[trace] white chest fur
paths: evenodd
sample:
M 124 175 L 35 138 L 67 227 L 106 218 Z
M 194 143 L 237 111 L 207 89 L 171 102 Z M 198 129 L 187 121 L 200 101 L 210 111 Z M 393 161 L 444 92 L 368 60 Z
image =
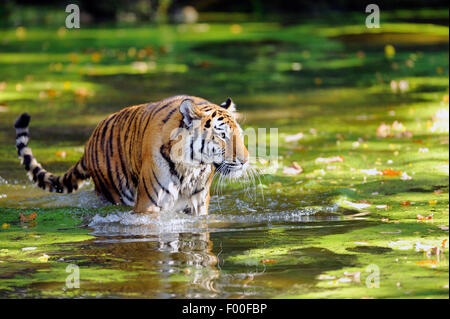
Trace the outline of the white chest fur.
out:
M 208 193 L 209 189 L 207 188 L 208 180 L 212 171 L 211 165 L 206 165 L 191 167 L 193 166 L 186 166 L 181 164 L 177 164 L 176 169 L 181 179 L 181 183 L 176 186 L 177 190 L 176 196 L 172 196 L 171 200 L 167 201 L 166 200 L 162 203 L 163 209 L 184 210 L 188 207 L 193 215 L 202 215 L 206 214 L 206 196 Z

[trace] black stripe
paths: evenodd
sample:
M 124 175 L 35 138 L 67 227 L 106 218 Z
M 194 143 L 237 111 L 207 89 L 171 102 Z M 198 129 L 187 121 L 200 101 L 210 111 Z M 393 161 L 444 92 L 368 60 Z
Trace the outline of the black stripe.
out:
M 83 155 L 83 157 L 80 162 L 79 162 L 83 171 L 86 172 L 88 171 L 87 167 L 85 165 L 84 160 L 85 162 L 85 158 Z
M 95 135 L 97 130 L 96 128 L 92 134 L 92 135 L 90 143 L 88 146 L 87 152 L 86 156 L 90 156 L 91 161 L 91 165 L 95 167 L 94 168 L 92 171 L 92 175 L 96 177 L 97 181 L 98 180 L 97 176 L 95 173 L 95 172 L 98 167 L 96 164 L 95 158 L 94 147 L 96 139 L 96 137 Z
M 53 188 L 55 188 L 57 193 L 63 193 L 63 187 L 60 182 L 59 178 L 55 176 L 51 176 L 50 178 L 52 185 Z
M 202 142 L 200 153 L 203 154 L 203 152 L 205 144 L 205 140 L 203 137 Z
M 172 115 L 177 109 L 175 107 L 174 109 L 169 112 L 169 113 L 163 121 L 163 123 L 165 123 L 169 120 Z
M 193 194 L 192 192 L 192 196 L 197 194 L 203 191 L 205 189 L 203 188 L 199 189 L 201 190 L 196 190 Z
M 114 180 L 112 174 L 111 160 L 111 156 L 108 155 L 108 149 L 111 150 L 112 147 L 108 148 L 108 144 L 112 144 L 112 133 L 115 122 L 114 121 L 112 126 L 111 126 L 109 139 L 107 144 L 106 142 L 105 144 L 106 131 L 107 133 L 108 126 L 111 120 L 117 120 L 116 116 L 111 116 L 105 124 L 105 127 L 103 128 L 102 135 L 102 142 L 104 146 L 105 156 L 105 160 L 107 168 L 107 173 L 110 183 L 109 183 L 112 187 L 112 189 L 116 192 L 120 199 L 121 203 L 123 203 L 122 199 L 119 197 L 121 197 L 121 193 L 114 182 Z
M 191 161 L 193 161 L 194 154 L 193 145 L 194 141 L 192 137 L 191 136 L 191 140 L 190 147 L 191 151 L 190 158 L 191 156 Z
M 122 186 L 120 173 L 117 169 L 116 173 L 116 177 L 119 183 L 118 187 L 120 192 L 120 195 L 126 198 L 130 201 L 133 202 L 134 200 L 134 198 L 126 194 Z M 127 181 L 126 184 L 126 189 L 129 190 L 129 186 Z
M 16 134 L 16 139 L 24 136 L 28 137 L 29 136 L 28 132 L 21 132 L 23 133 Z
M 95 133 L 100 130 L 99 126 L 94 132 L 93 135 L 95 135 L 95 140 L 93 139 L 91 144 L 90 151 L 91 155 L 92 163 L 95 163 L 95 167 L 92 172 L 95 177 L 96 185 L 99 184 L 101 194 L 109 201 L 113 203 L 115 203 L 115 201 L 112 196 L 111 194 L 105 185 L 105 179 L 101 171 L 98 158 L 98 153 L 95 149 L 97 148 L 97 143 L 99 140 L 99 131 L 96 135 Z
M 138 178 L 135 174 L 131 174 L 131 177 L 133 185 L 136 187 L 138 186 Z
M 37 175 L 38 185 L 41 188 L 45 188 L 45 184 L 44 180 L 46 173 L 47 172 L 42 172 Z
M 171 100 L 171 101 L 167 103 L 160 107 L 152 113 L 152 117 L 172 103 L 173 103 L 173 100 Z
M 131 202 L 135 199 L 127 195 L 124 191 L 122 187 L 122 178 L 125 178 L 126 183 L 126 187 L 129 191 L 129 185 L 127 175 L 127 170 L 124 162 L 122 156 L 120 136 L 120 132 L 119 132 L 117 144 L 120 164 L 122 171 L 122 173 L 117 167 L 113 167 L 116 172 L 116 177 L 118 185 L 114 185 L 118 190 L 120 196 L 123 196 Z M 111 127 L 110 132 L 110 137 L 108 142 L 110 151 L 112 157 L 114 148 L 112 138 L 113 134 L 113 130 L 115 129 L 116 124 L 120 124 L 121 120 L 128 114 L 124 111 L 119 114 L 114 122 Z M 109 170 L 108 172 L 110 177 L 113 183 L 115 182 L 112 178 L 112 172 L 111 175 Z M 121 173 L 124 175 L 126 176 L 121 176 Z M 123 203 L 122 197 L 121 199 L 122 203 Z
M 128 177 L 128 171 L 130 171 L 126 168 L 124 160 L 122 157 L 122 153 L 120 137 L 119 135 L 118 147 L 118 151 L 120 164 L 121 165 L 122 173 L 124 174 L 123 178 L 125 179 L 126 184 L 125 184 L 127 189 L 130 190 L 130 187 Z M 124 193 L 123 193 L 128 200 L 132 201 L 133 203 L 134 199 L 135 198 L 131 198 Z M 118 171 L 117 169 L 117 179 L 120 181 L 119 169 Z M 134 192 L 130 191 L 131 192 L 134 196 Z M 121 186 L 121 191 L 124 192 L 123 191 Z
M 95 183 L 100 189 L 101 194 L 110 202 L 112 203 L 116 203 L 108 189 L 100 178 L 96 175 L 96 178 L 97 182 Z
M 28 127 L 30 120 L 31 117 L 30 116 L 28 113 L 22 113 L 16 120 L 14 126 L 16 129 L 20 128 L 24 128 Z
M 41 167 L 37 166 L 33 169 L 33 172 L 32 170 L 33 175 L 37 175 L 41 169 Z
M 114 182 L 112 173 L 111 166 L 110 157 L 106 154 L 105 153 L 106 157 L 107 173 L 110 183 L 109 183 L 112 187 L 115 192 L 116 192 L 119 197 L 121 196 L 121 193 Z M 122 203 L 124 202 L 120 199 Z
M 125 141 L 126 145 L 130 145 L 129 150 L 129 158 L 131 161 L 132 155 L 132 149 L 134 149 L 130 146 L 133 145 L 132 142 L 133 141 L 128 141 L 128 136 L 130 131 L 130 127 L 133 123 L 136 116 L 139 110 L 140 109 L 135 109 L 137 110 L 133 110 L 133 112 L 130 117 L 128 121 L 128 125 L 126 129 L 126 132 L 124 138 L 124 143 Z M 138 182 L 136 182 L 135 186 L 137 186 Z M 132 132 L 133 134 L 135 133 L 133 132 Z
M 29 171 L 30 169 L 30 165 L 32 160 L 32 156 L 30 155 L 24 155 L 23 158 L 23 165 L 24 165 L 26 170 Z
M 146 131 L 148 126 L 156 113 L 154 112 L 144 112 L 144 115 L 146 115 L 142 117 L 141 122 L 145 119 L 145 116 L 147 116 L 147 121 L 143 129 L 139 131 L 141 135 L 141 139 L 142 138 Z M 169 103 L 164 106 L 164 107 L 170 104 L 171 103 Z M 134 135 L 133 136 L 134 138 Z
M 110 130 L 108 141 L 109 148 L 112 156 L 114 155 L 113 148 L 113 134 L 117 123 L 120 123 L 121 118 L 127 113 L 125 112 L 120 112 L 116 117 L 115 115 L 115 119 L 112 124 Z M 120 137 L 120 134 L 119 135 Z
M 145 188 L 146 193 L 148 197 L 152 202 L 154 205 L 158 207 L 157 203 L 155 201 L 152 197 L 149 192 L 144 178 L 142 178 L 144 188 Z
M 22 143 L 20 143 L 16 145 L 18 154 L 20 157 L 20 153 L 22 149 L 26 147 L 26 146 L 25 144 L 21 142 Z
M 63 178 L 63 183 L 64 185 L 67 189 L 68 193 L 71 193 L 73 191 L 72 178 L 72 172 L 68 173 L 70 174 L 65 174 Z
M 165 152 L 165 145 L 162 145 L 160 149 L 160 152 L 163 158 L 165 159 L 169 166 L 170 174 L 176 177 L 182 182 L 182 178 L 181 178 L 176 170 L 174 162 L 170 159 L 170 158 Z
M 74 174 L 77 180 L 82 180 L 87 179 L 89 175 L 84 174 L 80 173 L 76 167 L 75 168 L 73 171 Z
M 115 119 L 115 116 L 111 116 L 105 123 L 102 132 L 102 138 L 101 140 L 105 147 L 105 151 L 107 146 L 105 142 L 106 133 L 108 129 L 108 126 L 111 120 Z M 110 137 L 109 141 L 111 139 L 112 131 L 112 127 L 111 129 Z M 113 124 L 114 126 L 114 123 Z
M 33 170 L 32 172 L 33 176 L 33 181 L 36 182 L 37 180 L 37 175 L 40 171 L 42 169 L 38 166 L 36 166 Z
M 203 153 L 206 139 L 204 138 L 202 138 L 202 141 L 200 153 L 201 162 L 202 166 L 204 164 L 203 159 L 204 158 Z M 204 135 L 206 135 L 205 133 Z
M 155 179 L 157 183 L 162 190 L 168 194 L 170 194 L 170 193 L 159 181 L 154 172 L 155 171 L 152 171 L 153 175 L 153 176 Z

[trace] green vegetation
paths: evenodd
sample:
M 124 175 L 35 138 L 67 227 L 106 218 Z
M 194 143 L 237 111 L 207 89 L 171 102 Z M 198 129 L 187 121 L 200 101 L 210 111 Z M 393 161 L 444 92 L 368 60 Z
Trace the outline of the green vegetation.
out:
M 0 30 L 0 297 L 54 297 L 92 296 L 177 297 L 362 298 L 448 298 L 448 221 L 449 135 L 448 131 L 449 85 L 448 27 L 405 22 L 410 12 L 391 12 L 380 29 L 365 29 L 364 16 L 353 16 L 331 25 L 324 20 L 307 20 L 297 25 L 282 25 L 278 23 L 201 23 L 190 25 L 154 25 L 131 28 L 109 26 L 72 30 L 34 27 Z M 28 182 L 16 156 L 12 123 L 22 111 L 32 114 L 30 145 L 36 157 L 50 172 L 62 173 L 82 155 L 84 143 L 97 123 L 109 114 L 126 106 L 159 99 L 176 94 L 198 95 L 219 104 L 230 95 L 237 105 L 243 127 L 279 128 L 279 166 L 276 172 L 267 173 L 274 162 L 258 163 L 264 173 L 254 199 L 241 184 L 229 185 L 211 201 L 211 215 L 221 222 L 208 224 L 210 235 L 188 230 L 179 235 L 150 235 L 108 236 L 98 228 L 93 230 L 85 225 L 97 214 L 105 216 L 130 208 L 103 205 L 94 197 L 92 184 L 72 196 L 48 194 L 36 189 Z M 70 262 L 80 266 L 80 289 L 65 289 L 66 267 Z M 380 271 L 380 288 L 367 288 L 366 280 L 371 271 L 369 265 L 376 265 Z M 443 11 L 426 10 L 423 19 L 444 18 Z M 315 206 L 319 212 L 296 220 L 291 217 Z M 289 176 L 284 170 L 296 162 L 304 172 Z M 34 222 L 20 222 L 19 214 L 38 213 Z M 274 214 L 290 216 L 287 220 L 263 218 Z M 297 140 L 288 142 L 284 139 L 300 132 L 304 134 Z M 328 211 L 335 204 L 339 204 L 337 211 Z

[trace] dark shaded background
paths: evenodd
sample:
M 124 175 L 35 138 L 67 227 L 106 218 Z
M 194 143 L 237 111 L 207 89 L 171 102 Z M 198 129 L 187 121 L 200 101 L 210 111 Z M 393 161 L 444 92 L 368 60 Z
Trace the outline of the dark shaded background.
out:
M 285 16 L 298 16 L 307 15 L 311 17 L 316 17 L 331 12 L 356 11 L 361 12 L 366 6 L 375 1 L 345 0 L 337 0 L 333 1 L 319 0 L 290 1 L 286 0 L 275 1 L 271 0 L 251 0 L 247 1 L 237 0 L 113 0 L 45 0 L 38 1 L 26 0 L 2 0 L 0 7 L 0 26 L 7 26 L 12 23 L 11 15 L 16 9 L 27 6 L 36 5 L 59 8 L 72 3 L 78 4 L 82 12 L 89 15 L 89 21 L 93 23 L 115 21 L 120 12 L 133 13 L 138 21 L 157 20 L 156 16 L 167 16 L 163 20 L 170 20 L 176 12 L 187 6 L 191 6 L 200 12 L 240 12 L 245 13 L 256 19 L 277 15 Z M 391 10 L 398 9 L 413 10 L 423 7 L 425 1 L 411 0 L 401 0 L 399 1 L 376 1 L 381 10 Z M 449 6 L 446 0 L 427 0 L 426 5 L 428 9 L 445 7 Z

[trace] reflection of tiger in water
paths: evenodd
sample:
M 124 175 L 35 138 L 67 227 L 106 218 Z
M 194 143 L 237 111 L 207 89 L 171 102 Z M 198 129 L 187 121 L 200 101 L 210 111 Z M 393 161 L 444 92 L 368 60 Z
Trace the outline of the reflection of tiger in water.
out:
M 26 112 L 15 121 L 16 135 L 16 145 L 18 154 L 30 177 L 40 188 L 56 193 L 70 193 L 76 190 L 81 182 L 89 178 L 93 179 L 97 193 L 112 203 L 130 205 L 134 205 L 134 211 L 139 213 L 178 210 L 203 215 L 208 213 L 209 197 L 209 190 L 215 172 L 231 177 L 238 177 L 245 173 L 249 162 L 248 152 L 243 142 L 242 132 L 234 117 L 234 105 L 230 98 L 219 106 L 197 97 L 187 96 L 175 96 L 158 102 L 129 107 L 111 115 L 98 125 L 85 146 L 85 152 L 81 159 L 61 177 L 48 172 L 37 162 L 28 146 L 28 128 L 30 117 Z M 174 136 L 175 131 L 185 133 Z M 175 146 L 178 151 L 174 152 Z

